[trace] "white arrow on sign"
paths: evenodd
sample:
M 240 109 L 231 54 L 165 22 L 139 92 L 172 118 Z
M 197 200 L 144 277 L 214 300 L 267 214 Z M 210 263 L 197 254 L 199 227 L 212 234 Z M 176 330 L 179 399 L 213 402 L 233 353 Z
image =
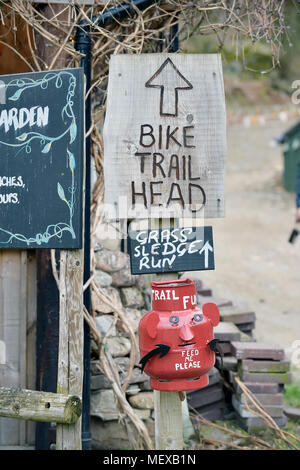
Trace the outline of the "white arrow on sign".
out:
M 178 116 L 178 90 L 185 90 L 192 89 L 193 85 L 180 73 L 170 58 L 169 57 L 146 83 L 144 87 L 153 88 L 160 88 L 160 116 L 171 116 L 175 117 Z
M 199 253 L 201 255 L 204 250 L 204 262 L 205 268 L 208 268 L 209 262 L 209 251 L 213 252 L 213 248 L 210 244 L 209 241 L 206 241 L 206 242 L 202 248 Z

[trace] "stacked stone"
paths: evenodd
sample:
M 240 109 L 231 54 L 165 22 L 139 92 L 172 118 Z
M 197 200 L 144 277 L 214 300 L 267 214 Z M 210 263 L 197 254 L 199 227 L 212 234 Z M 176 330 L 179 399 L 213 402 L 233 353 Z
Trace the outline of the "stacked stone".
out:
M 256 317 L 255 312 L 250 309 L 246 307 L 234 306 L 235 305 L 229 306 L 225 306 L 223 305 L 219 307 L 220 313 L 220 320 L 223 322 L 229 322 L 234 324 L 241 332 L 250 337 L 252 341 L 254 340 L 253 335 L 253 330 L 255 329 L 255 325 Z
M 136 335 L 141 317 L 148 309 L 144 293 L 148 285 L 148 279 L 144 276 L 133 276 L 130 271 L 129 256 L 119 250 L 104 248 L 102 244 L 98 243 L 95 250 L 95 257 L 96 263 L 95 278 L 97 283 L 113 305 L 122 310 Z M 110 382 L 100 369 L 101 365 L 99 360 L 91 359 L 91 421 L 92 443 L 93 448 L 104 449 L 111 449 L 130 448 L 128 437 L 132 424 L 120 420 L 120 410 Z M 95 324 L 102 338 L 109 332 L 105 347 L 117 373 L 121 384 L 126 380 L 129 371 L 131 343 L 129 335 L 120 320 L 114 325 L 113 309 L 100 299 L 92 289 L 92 304 L 95 315 Z M 135 366 L 126 393 L 126 398 L 135 411 L 137 416 L 145 422 L 151 436 L 154 436 L 154 421 L 151 415 L 154 408 L 154 402 L 153 393 L 150 388 L 149 377 L 141 371 L 138 365 L 139 357 L 137 357 Z M 98 347 L 92 340 L 92 358 L 98 355 Z M 109 244 L 110 248 L 117 248 Z M 114 240 L 108 240 L 111 244 Z
M 283 427 L 286 423 L 286 417 L 284 413 L 283 394 L 285 384 L 291 382 L 290 363 L 286 358 L 284 351 L 280 346 L 255 342 L 232 342 L 232 353 L 236 360 L 236 370 L 230 371 L 230 377 L 232 386 L 234 390 L 232 397 L 232 404 L 236 414 L 237 421 L 242 427 L 248 431 L 258 428 L 263 428 L 267 426 L 265 422 L 248 410 L 244 403 L 245 394 L 235 381 L 235 377 L 239 377 L 246 387 L 251 391 L 267 413 L 271 416 L 278 426 Z M 247 402 L 252 410 L 257 411 L 253 404 L 252 405 L 248 398 Z
M 224 417 L 224 410 L 226 406 L 224 393 L 223 390 L 223 384 L 221 376 L 218 370 L 214 367 L 209 372 L 209 385 L 201 389 L 186 392 L 187 402 L 191 413 L 195 413 L 195 412 L 204 418 L 211 421 L 222 420 Z M 194 423 L 197 428 L 199 424 L 195 419 Z

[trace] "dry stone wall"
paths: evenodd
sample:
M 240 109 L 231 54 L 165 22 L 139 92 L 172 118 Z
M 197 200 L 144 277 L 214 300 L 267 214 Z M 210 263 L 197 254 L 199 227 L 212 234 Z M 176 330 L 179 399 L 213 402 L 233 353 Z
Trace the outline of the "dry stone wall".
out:
M 135 276 L 131 274 L 129 256 L 120 250 L 120 241 L 116 230 L 112 225 L 108 230 L 104 230 L 102 225 L 96 235 L 96 241 L 94 250 L 95 268 L 95 280 L 113 304 L 122 309 L 135 334 L 138 343 L 137 331 L 140 319 L 150 308 L 149 282 L 146 276 Z M 111 382 L 101 370 L 101 364 L 99 360 L 99 347 L 92 339 L 91 362 L 91 420 L 92 446 L 96 449 L 126 449 L 131 447 L 129 436 L 133 425 L 125 420 L 120 411 L 116 397 L 113 391 Z M 124 325 L 119 319 L 116 323 L 113 310 L 92 291 L 92 306 L 96 327 L 102 338 L 109 332 L 105 347 L 105 351 L 113 362 L 121 385 L 127 379 L 130 362 L 131 341 Z M 142 373 L 138 363 L 140 358 L 137 354 L 134 368 L 126 392 L 126 398 L 138 417 L 144 421 L 150 435 L 154 439 L 154 421 L 153 417 L 154 403 L 154 395 L 149 383 L 149 378 L 146 374 Z

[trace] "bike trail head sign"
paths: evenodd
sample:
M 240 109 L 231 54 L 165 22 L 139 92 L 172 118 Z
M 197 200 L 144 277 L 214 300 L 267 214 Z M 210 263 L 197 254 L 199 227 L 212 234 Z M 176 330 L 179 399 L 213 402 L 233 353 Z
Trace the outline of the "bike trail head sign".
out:
M 38 248 L 77 249 L 82 247 L 83 159 L 84 155 L 84 92 L 83 69 L 75 68 L 32 73 L 0 76 L 0 248 Z
M 225 103 L 221 59 L 219 54 L 163 54 L 121 55 L 113 55 L 110 60 L 107 106 L 104 128 L 105 209 L 107 218 L 173 218 L 197 216 L 203 218 L 224 217 L 224 164 L 226 149 L 226 126 Z

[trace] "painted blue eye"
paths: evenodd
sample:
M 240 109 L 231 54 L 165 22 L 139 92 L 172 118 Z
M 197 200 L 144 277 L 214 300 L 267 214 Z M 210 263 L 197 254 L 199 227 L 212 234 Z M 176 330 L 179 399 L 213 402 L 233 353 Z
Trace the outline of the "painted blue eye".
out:
M 200 314 L 196 314 L 193 316 L 193 320 L 196 322 L 199 322 L 203 320 L 203 316 Z
M 179 321 L 179 317 L 177 315 L 173 315 L 169 317 L 169 321 L 174 324 L 177 324 Z

